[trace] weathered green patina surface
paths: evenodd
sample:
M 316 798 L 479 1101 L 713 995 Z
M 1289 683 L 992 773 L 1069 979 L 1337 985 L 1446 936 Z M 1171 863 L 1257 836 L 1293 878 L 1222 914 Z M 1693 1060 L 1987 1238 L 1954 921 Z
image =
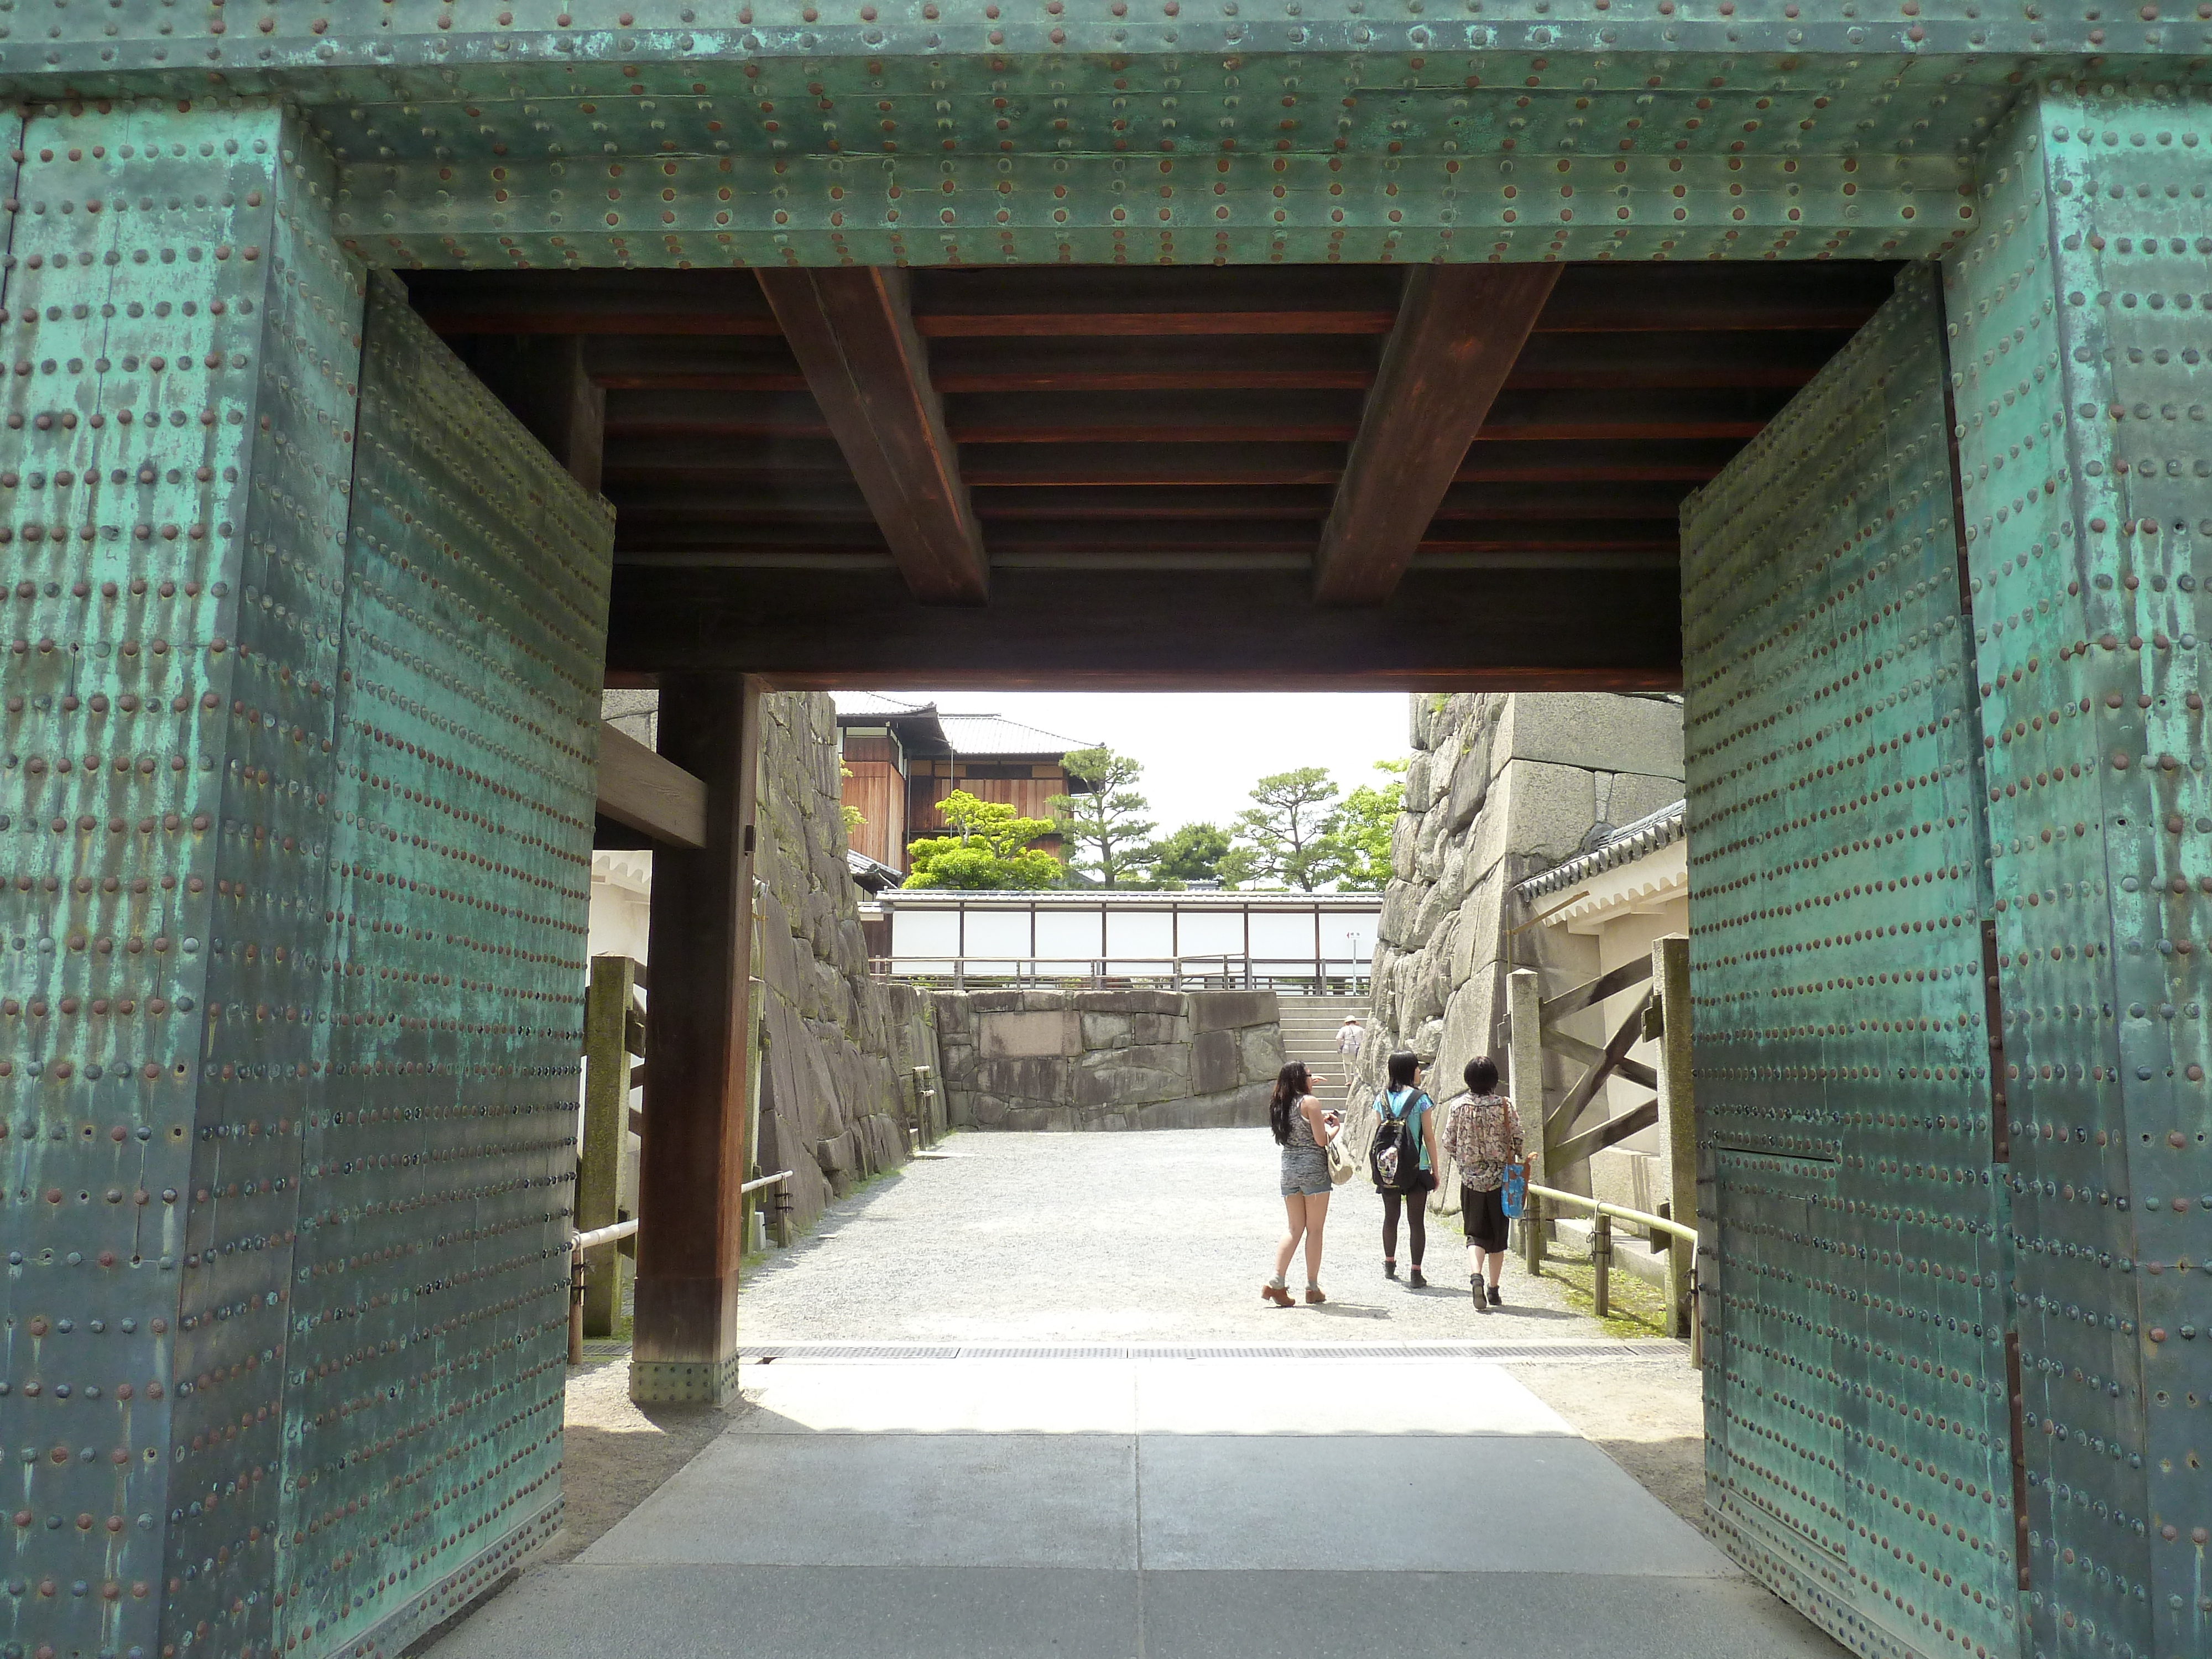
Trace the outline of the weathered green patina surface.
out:
M 2212 528 L 2205 383 L 2212 289 L 2212 7 L 1698 0 L 1261 0 L 609 5 L 0 3 L 0 87 L 21 101 L 6 212 L 0 535 L 9 583 L 0 956 L 6 1415 L 20 1478 L 1 1641 L 64 1652 L 389 1653 L 527 1544 L 556 1512 L 559 1353 L 607 526 L 368 267 L 1900 258 L 1926 259 L 1881 319 L 1686 516 L 1699 1089 L 1705 1115 L 1714 1515 L 1739 1554 L 1863 1653 L 2179 1656 L 2208 1642 L 2205 1245 L 2205 783 L 2193 561 Z
M 276 112 L 134 111 L 33 118 L 17 191 L 36 204 L 91 199 L 86 181 L 166 207 L 19 218 L 3 289 L 12 359 L 2 497 L 15 615 L 9 632 L 0 1072 L 7 1164 L 4 1413 L 19 1471 L 1 1638 L 20 1652 L 332 1651 L 366 1637 L 390 1649 L 555 1516 L 573 1107 L 608 524 L 387 289 L 364 305 L 364 273 L 328 236 L 329 173 L 283 166 L 298 132 Z
M 2201 79 L 2212 26 L 2203 5 L 2106 9 L 1930 0 L 1798 5 L 1792 0 L 1180 0 L 807 3 L 513 3 L 511 0 L 399 0 L 372 9 L 273 1 L 227 7 L 77 1 L 0 38 L 0 88 L 32 99 L 270 95 L 298 102 L 343 170 L 338 234 L 368 262 L 454 265 L 1374 260 L 1936 256 L 1977 222 L 1972 160 L 2023 85 L 2051 73 L 2119 85 Z
M 2212 889 L 2196 560 L 2212 528 L 2212 274 L 2203 100 L 2055 86 L 2027 99 L 1981 161 L 1985 224 L 1941 275 L 1913 273 L 1888 311 L 1686 514 L 1686 622 L 1700 1101 L 1716 1200 L 1712 1502 L 1744 1555 L 1866 1652 L 2200 1653 L 2212 1626 L 2203 1559 L 2212 1502 L 2197 1413 L 2209 1394 L 2200 1271 L 2209 1212 L 2203 898 Z
M 2208 170 L 2178 140 L 2206 126 L 2202 101 L 2067 94 L 2025 105 L 1990 150 L 1990 232 L 1948 271 L 1979 678 L 1990 748 L 1986 778 L 2013 1150 L 2016 1322 L 2021 1335 L 2034 1645 L 2050 1652 L 2203 1653 L 2212 1636 L 2205 1559 L 2212 1500 L 2204 1413 L 2212 1397 L 2212 1302 L 2200 1278 L 2212 1235 L 2212 1112 L 2207 1106 L 2208 896 L 2212 893 L 2212 791 L 2208 791 L 2200 597 L 2212 529 L 2212 215 L 2203 200 Z
M 1858 1651 L 1878 1655 L 2018 1649 L 2017 1567 L 2007 1364 L 2010 1271 L 2009 1194 L 1996 1164 L 1981 921 L 1989 914 L 1971 628 L 1964 609 L 1945 410 L 1942 307 L 1933 270 L 1909 271 L 1896 298 L 1732 467 L 1685 508 L 1686 680 L 1700 1155 L 1714 1201 L 1699 1206 L 1716 1279 L 1708 1303 L 1709 1504 L 1735 1550 Z

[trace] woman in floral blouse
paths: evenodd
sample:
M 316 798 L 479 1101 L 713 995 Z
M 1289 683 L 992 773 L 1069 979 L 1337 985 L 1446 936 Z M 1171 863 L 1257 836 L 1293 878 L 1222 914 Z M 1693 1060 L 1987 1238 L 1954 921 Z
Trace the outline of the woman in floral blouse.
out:
M 1503 1208 L 1504 1165 L 1522 1157 L 1522 1128 L 1511 1101 L 1498 1091 L 1498 1071 L 1492 1059 L 1479 1057 L 1468 1062 L 1463 1073 L 1468 1092 L 1448 1103 L 1444 1147 L 1460 1170 L 1462 1183 L 1462 1212 L 1469 1257 L 1472 1296 L 1477 1310 L 1485 1312 L 1502 1303 L 1499 1287 L 1507 1249 L 1508 1224 Z

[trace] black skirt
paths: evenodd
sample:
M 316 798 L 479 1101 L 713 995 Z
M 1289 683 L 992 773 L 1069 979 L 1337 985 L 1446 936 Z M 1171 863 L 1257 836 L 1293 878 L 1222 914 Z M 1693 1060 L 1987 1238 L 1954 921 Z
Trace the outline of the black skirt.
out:
M 1488 1251 L 1504 1252 L 1507 1248 L 1509 1222 L 1503 1207 L 1503 1187 L 1483 1191 L 1463 1186 L 1462 1195 L 1465 1236 L 1469 1245 Z

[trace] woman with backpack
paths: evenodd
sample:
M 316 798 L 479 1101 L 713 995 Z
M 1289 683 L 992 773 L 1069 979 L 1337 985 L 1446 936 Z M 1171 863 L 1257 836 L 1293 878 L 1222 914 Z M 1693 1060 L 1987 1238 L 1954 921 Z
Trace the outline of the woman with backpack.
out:
M 1271 1099 L 1268 1119 L 1274 1140 L 1282 1148 L 1280 1188 L 1286 1210 L 1288 1231 L 1277 1249 L 1273 1277 L 1262 1285 L 1262 1299 L 1285 1307 L 1295 1305 L 1285 1283 L 1287 1269 L 1302 1238 L 1305 1248 L 1307 1281 L 1304 1300 L 1312 1305 L 1327 1301 L 1318 1284 L 1327 1210 L 1334 1187 L 1326 1148 L 1340 1121 L 1337 1114 L 1326 1109 L 1312 1091 L 1325 1079 L 1311 1075 L 1304 1063 L 1293 1061 L 1281 1067 Z
M 1421 1064 L 1415 1053 L 1401 1051 L 1391 1054 L 1388 1063 L 1389 1088 L 1374 1103 L 1378 1121 L 1370 1154 L 1370 1172 L 1383 1201 L 1384 1276 L 1396 1278 L 1396 1248 L 1401 1206 L 1410 1231 L 1410 1285 L 1416 1288 L 1426 1287 L 1422 1268 L 1425 1243 L 1426 1194 L 1437 1187 L 1437 1135 L 1431 1099 L 1419 1087 Z
M 1522 1127 L 1511 1100 L 1498 1091 L 1499 1075 L 1496 1064 L 1486 1056 L 1469 1060 L 1463 1073 L 1468 1092 L 1452 1102 L 1444 1133 L 1444 1146 L 1461 1171 L 1463 1222 L 1468 1252 L 1472 1296 L 1478 1310 L 1486 1313 L 1503 1302 L 1499 1287 L 1508 1242 L 1508 1220 L 1504 1209 L 1504 1165 L 1522 1158 Z

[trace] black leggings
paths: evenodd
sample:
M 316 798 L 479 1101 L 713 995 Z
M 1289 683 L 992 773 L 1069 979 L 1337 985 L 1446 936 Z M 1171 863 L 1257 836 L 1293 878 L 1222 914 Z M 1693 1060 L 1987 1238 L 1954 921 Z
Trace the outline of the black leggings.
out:
M 1382 1192 L 1384 1211 L 1382 1239 L 1386 1260 L 1395 1260 L 1401 1202 L 1408 1228 L 1412 1267 L 1418 1267 L 1423 1263 L 1425 1244 L 1426 1192 L 1404 1194 L 1387 1189 Z

